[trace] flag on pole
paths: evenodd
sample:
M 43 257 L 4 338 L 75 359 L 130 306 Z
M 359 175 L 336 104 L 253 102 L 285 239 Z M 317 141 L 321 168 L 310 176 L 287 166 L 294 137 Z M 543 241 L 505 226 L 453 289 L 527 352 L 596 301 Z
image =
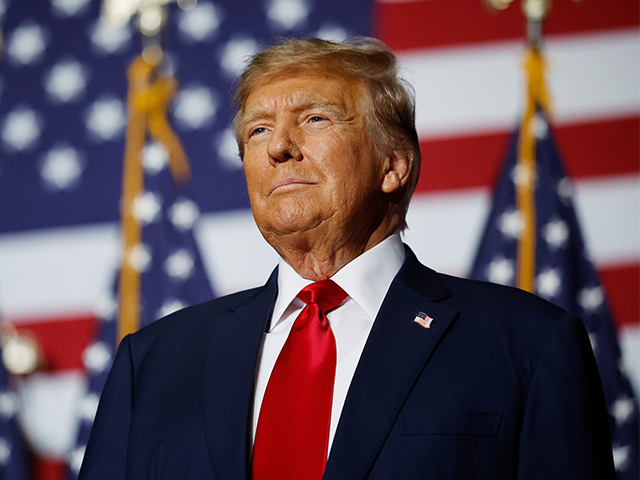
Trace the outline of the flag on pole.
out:
M 0 479 L 7 480 L 27 480 L 31 478 L 28 471 L 25 454 L 22 443 L 22 439 L 18 428 L 14 420 L 18 407 L 18 398 L 10 383 L 10 378 L 2 360 L 2 349 L 0 346 Z
M 104 301 L 99 337 L 85 352 L 84 361 L 90 380 L 89 391 L 80 408 L 80 428 L 77 446 L 70 457 L 70 478 L 77 478 L 97 407 L 119 340 L 140 328 L 183 307 L 213 298 L 214 294 L 204 267 L 194 234 L 200 210 L 191 198 L 188 187 L 189 167 L 180 143 L 167 122 L 166 109 L 175 87 L 173 78 L 158 76 L 155 68 L 140 57 L 132 63 L 129 71 L 130 91 L 122 201 L 123 256 L 113 295 Z M 148 134 L 154 141 L 147 141 Z
M 595 269 L 589 259 L 572 199 L 572 184 L 564 169 L 548 119 L 548 99 L 544 82 L 544 62 L 539 52 L 530 50 L 526 65 L 528 81 L 527 103 L 521 127 L 514 135 L 494 193 L 492 206 L 471 273 L 472 278 L 523 288 L 579 315 L 582 319 L 588 331 L 602 380 L 609 412 L 613 454 L 619 480 L 637 480 L 640 471 L 639 456 L 638 404 L 626 375 L 621 366 L 620 353 L 616 331 L 606 297 Z

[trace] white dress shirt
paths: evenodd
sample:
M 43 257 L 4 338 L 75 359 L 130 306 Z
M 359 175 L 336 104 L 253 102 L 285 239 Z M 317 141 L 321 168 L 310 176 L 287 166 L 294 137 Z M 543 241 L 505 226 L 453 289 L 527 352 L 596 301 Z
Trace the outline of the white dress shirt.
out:
M 336 341 L 337 351 L 337 364 L 333 395 L 329 440 L 330 450 L 347 393 L 352 379 L 374 321 L 392 281 L 403 263 L 405 254 L 400 235 L 396 233 L 388 237 L 382 242 L 358 257 L 338 271 L 332 278 L 348 295 L 347 299 L 336 309 L 329 313 L 327 317 Z M 265 335 L 258 363 L 253 414 L 253 438 L 255 438 L 260 409 L 268 381 L 280 352 L 284 345 L 295 320 L 305 304 L 296 297 L 300 290 L 313 282 L 302 277 L 289 265 L 282 258 L 279 263 L 278 280 L 278 295 L 268 330 Z

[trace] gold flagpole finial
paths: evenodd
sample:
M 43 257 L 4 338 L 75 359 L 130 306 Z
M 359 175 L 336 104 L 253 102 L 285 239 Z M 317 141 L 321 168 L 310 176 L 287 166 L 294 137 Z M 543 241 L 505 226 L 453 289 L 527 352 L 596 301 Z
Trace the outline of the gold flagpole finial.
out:
M 527 38 L 529 43 L 532 48 L 537 48 L 542 44 L 543 36 L 542 28 L 544 19 L 546 18 L 551 8 L 551 0 L 522 0 L 521 7 L 523 13 L 527 21 Z M 495 10 L 500 11 L 504 10 L 510 6 L 513 0 L 485 0 L 489 7 Z M 577 2 L 582 0 L 573 0 Z
M 166 5 L 173 2 L 177 3 L 181 9 L 187 10 L 194 7 L 198 0 L 103 0 L 100 17 L 103 22 L 115 26 L 124 26 L 137 14 L 136 24 L 142 36 L 142 55 L 144 60 L 151 65 L 158 65 L 162 59 L 162 51 L 160 39 L 160 34 L 165 24 L 167 16 L 166 11 Z
M 527 20 L 527 39 L 532 48 L 539 48 L 543 40 L 543 22 L 550 10 L 551 6 L 550 0 L 523 0 L 522 5 L 522 10 Z

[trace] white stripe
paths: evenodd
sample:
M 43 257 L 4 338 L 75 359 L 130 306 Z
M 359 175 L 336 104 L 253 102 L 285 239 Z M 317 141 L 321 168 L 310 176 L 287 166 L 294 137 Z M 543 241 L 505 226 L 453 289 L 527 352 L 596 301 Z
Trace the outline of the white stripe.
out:
M 626 325 L 619 334 L 621 353 L 624 360 L 624 365 L 635 392 L 637 398 L 640 394 L 640 326 L 634 326 Z
M 411 204 L 407 217 L 408 229 L 404 235 L 405 242 L 410 246 L 421 262 L 438 271 L 460 275 L 466 274 L 472 262 L 482 229 L 486 220 L 490 198 L 489 189 L 474 189 L 459 193 L 415 195 Z
M 97 298 L 111 289 L 119 248 L 117 226 L 113 224 L 0 236 L 0 313 L 6 317 L 41 316 L 91 312 Z M 442 272 L 463 275 L 469 270 L 490 204 L 490 193 L 486 188 L 459 192 L 417 195 L 411 205 L 408 217 L 409 228 L 405 238 L 422 262 Z M 609 178 L 579 181 L 576 185 L 576 204 L 587 243 L 594 261 L 602 267 L 640 262 L 640 178 L 637 174 Z M 230 213 L 204 215 L 196 233 L 207 267 L 218 293 L 223 294 L 264 283 L 277 261 L 275 253 L 261 237 L 249 210 Z
M 510 130 L 517 124 L 522 107 L 524 87 L 522 69 L 524 46 L 522 41 L 504 41 L 473 46 L 427 49 L 400 54 L 403 75 L 416 89 L 417 111 L 416 125 L 421 138 Z M 640 38 L 638 29 L 582 35 L 570 35 L 550 38 L 544 46 L 548 61 L 548 82 L 557 124 L 580 122 L 607 117 L 625 117 L 640 112 Z
M 113 223 L 80 227 L 62 228 L 0 236 L 0 316 L 18 316 L 51 317 L 59 314 L 90 313 L 100 296 L 111 287 L 119 255 L 118 226 Z
M 264 284 L 272 270 L 277 265 L 278 257 L 274 250 L 262 237 L 253 219 L 252 213 L 248 210 L 205 215 L 199 225 L 197 236 L 203 257 L 213 284 L 218 294 L 228 293 L 249 287 Z
M 78 415 L 79 407 L 87 392 L 87 378 L 83 371 L 70 370 L 57 372 L 42 372 L 34 373 L 21 379 L 19 383 L 19 393 L 22 406 L 18 412 L 18 419 L 24 433 L 30 444 L 39 455 L 52 459 L 65 460 L 68 454 L 75 445 L 80 419 Z
M 592 252 L 593 261 L 598 264 L 611 266 L 640 261 L 640 175 L 622 175 L 614 177 L 584 180 L 576 183 L 576 196 L 575 200 L 578 219 L 582 227 L 588 252 Z

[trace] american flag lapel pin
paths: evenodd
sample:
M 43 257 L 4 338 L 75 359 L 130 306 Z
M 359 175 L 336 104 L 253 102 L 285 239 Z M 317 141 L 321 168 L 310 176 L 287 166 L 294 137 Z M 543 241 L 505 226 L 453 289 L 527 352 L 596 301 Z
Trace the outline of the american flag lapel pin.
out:
M 425 313 L 421 311 L 419 311 L 413 321 L 414 323 L 418 323 L 421 326 L 426 329 L 430 329 L 431 328 L 431 324 L 434 320 Z

